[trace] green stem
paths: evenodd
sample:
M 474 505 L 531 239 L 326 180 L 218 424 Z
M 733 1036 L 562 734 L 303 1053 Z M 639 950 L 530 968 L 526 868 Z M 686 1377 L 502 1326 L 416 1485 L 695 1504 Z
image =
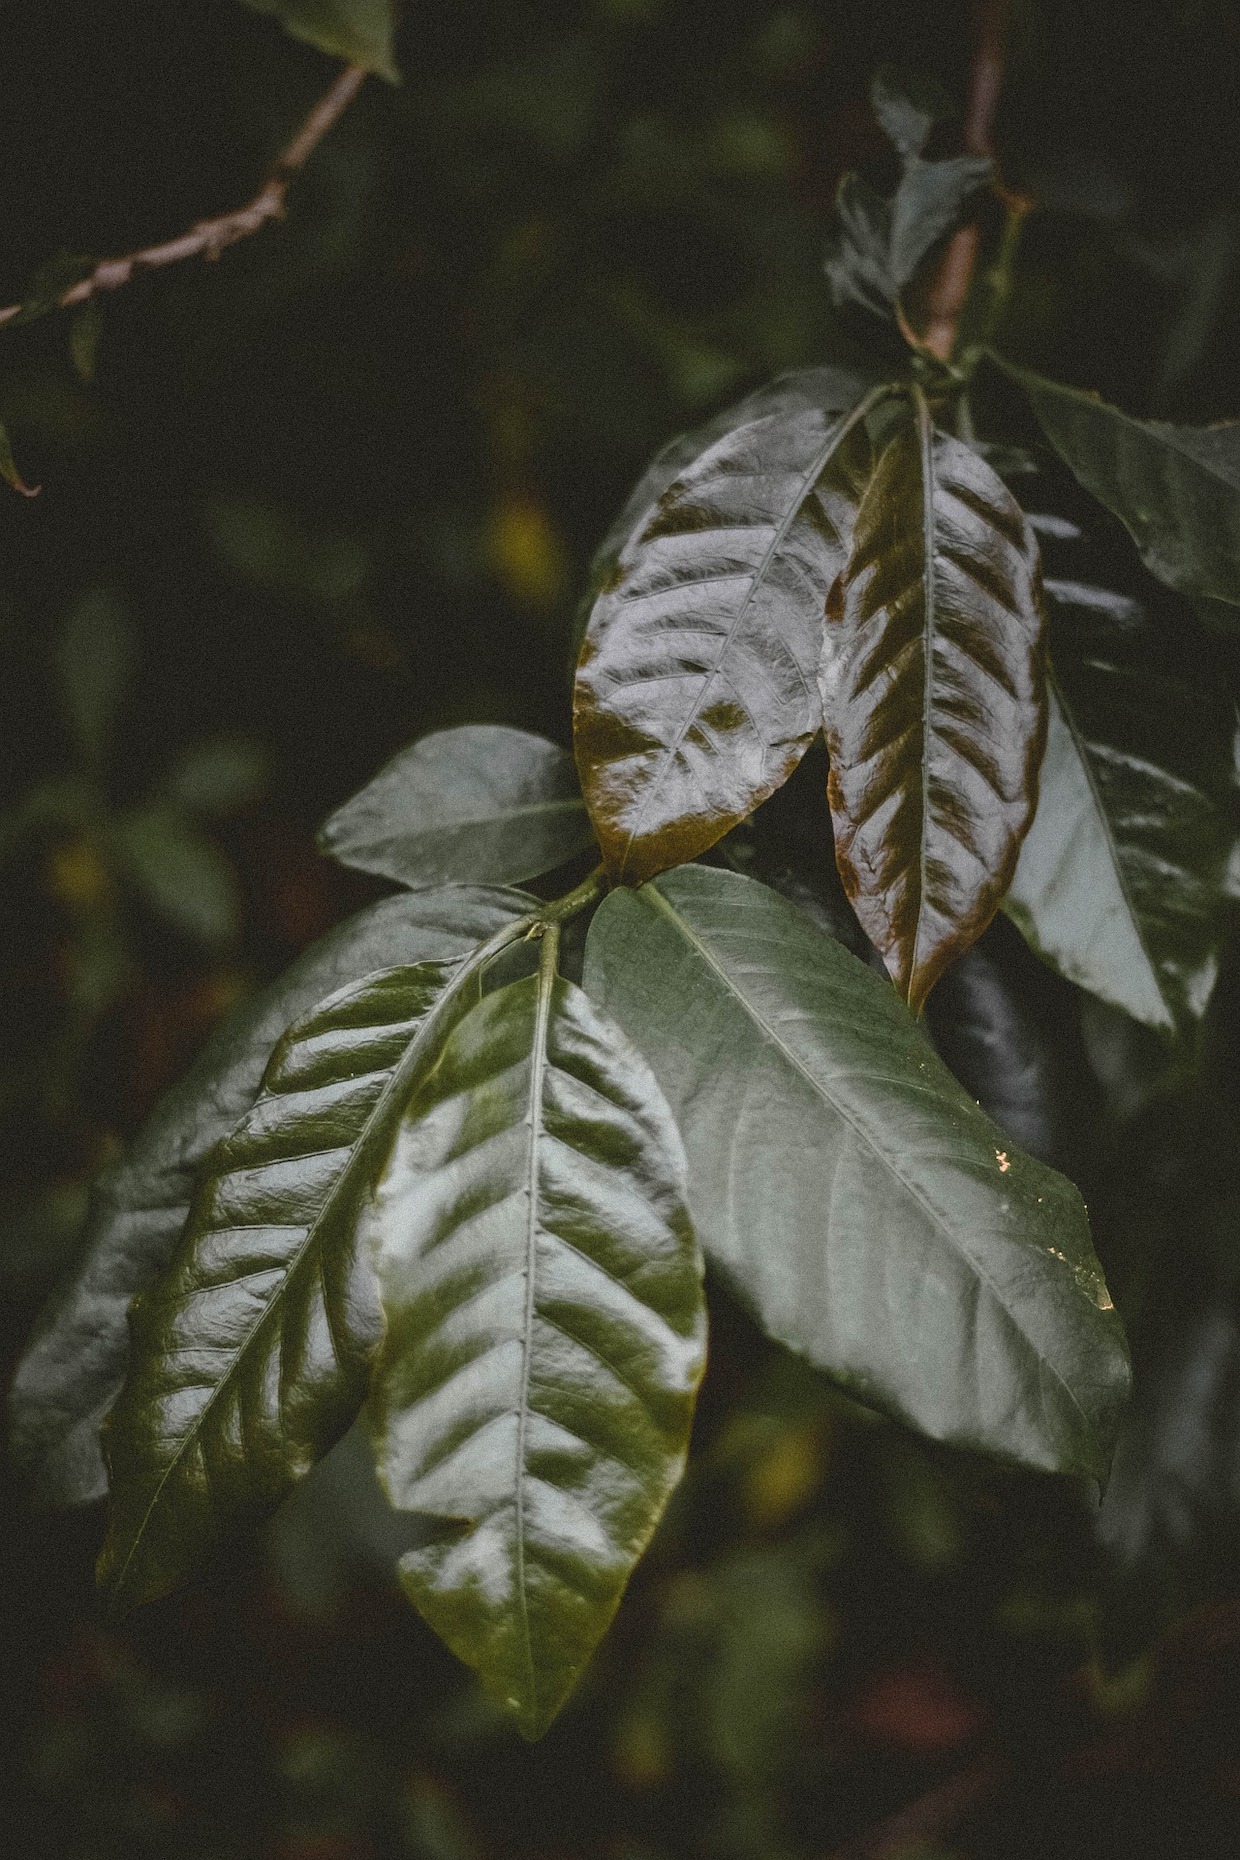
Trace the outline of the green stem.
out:
M 513 927 L 515 935 L 537 934 L 541 930 L 565 923 L 600 901 L 607 894 L 609 883 L 605 868 L 599 865 L 585 880 L 559 899 L 540 905 L 537 911 Z

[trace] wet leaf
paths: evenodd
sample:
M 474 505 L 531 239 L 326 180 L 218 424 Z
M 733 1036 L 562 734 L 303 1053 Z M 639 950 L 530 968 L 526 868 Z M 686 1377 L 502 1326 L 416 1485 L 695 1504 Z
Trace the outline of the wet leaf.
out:
M 364 67 L 394 82 L 401 81 L 394 54 L 395 9 L 392 0 L 246 0 L 246 4 L 261 12 L 275 15 L 291 35 L 330 55 Z
M 985 929 L 1007 890 L 1033 810 L 1046 726 L 1042 616 L 1037 544 L 1020 508 L 987 464 L 972 449 L 932 428 L 925 402 L 919 400 L 916 417 L 900 425 L 887 443 L 861 501 L 849 559 L 828 607 L 822 681 L 825 728 L 831 763 L 828 787 L 839 869 L 852 905 L 902 993 L 918 1011 L 938 976 Z
M 129 1375 L 103 1430 L 110 1494 L 109 1532 L 99 1563 L 99 1582 L 115 1611 L 155 1598 L 187 1579 L 221 1540 L 258 1521 L 346 1430 L 360 1409 L 383 1322 L 370 1257 L 358 1241 L 359 1217 L 410 1091 L 462 1001 L 479 959 L 455 963 L 429 962 L 382 971 L 327 998 L 287 1030 L 274 1049 L 253 1106 L 208 1159 L 171 1267 L 131 1305 Z
M 526 732 L 502 726 L 467 726 L 428 735 L 402 752 L 327 820 L 318 837 L 321 849 L 340 863 L 387 877 L 413 888 L 468 882 L 511 883 L 539 876 L 593 846 L 593 836 L 571 757 L 553 743 Z
M 1038 811 L 1019 858 L 1006 908 L 1033 947 L 1068 978 L 1152 1027 L 1185 1032 L 1204 1011 L 1214 986 L 1225 932 L 1230 859 L 1236 842 L 1234 716 L 1221 681 L 1210 680 L 1203 640 L 1196 645 L 1200 679 L 1160 665 L 1154 657 L 1162 620 L 1183 639 L 1189 616 L 1169 612 L 1157 622 L 1144 605 L 1116 587 L 1101 583 L 1074 527 L 1058 519 L 1046 542 L 1058 564 L 1046 583 L 1055 666 Z
M 683 1198 L 684 1156 L 674 1125 L 649 1069 L 612 1025 L 544 959 L 539 973 L 487 996 L 457 1027 L 406 1112 L 370 1218 L 388 1327 L 376 1372 L 371 1413 L 381 1480 L 395 1505 L 434 1518 L 426 1544 L 401 1559 L 401 1580 L 422 1614 L 531 1737 L 541 1735 L 575 1686 L 683 1469 L 706 1339 L 700 1261 Z
M 844 560 L 858 486 L 869 451 L 863 404 L 835 419 L 818 412 L 769 417 L 728 432 L 669 487 L 620 555 L 613 583 L 595 603 L 578 667 L 574 721 L 577 762 L 595 830 L 613 877 L 631 884 L 704 851 L 783 783 L 821 726 L 816 684 L 825 597 Z
M 1240 605 L 1240 421 L 1204 428 L 1135 419 L 1098 398 L 999 361 L 1002 367 L 1024 390 L 1045 433 L 1082 485 L 1127 526 L 1150 573 L 1178 591 L 1207 603 L 1203 610 L 1215 623 L 1233 630 L 1240 626 L 1240 615 L 1230 611 Z
M 636 892 L 615 891 L 591 924 L 585 985 L 646 1054 L 676 1116 L 688 1153 L 690 1207 L 705 1250 L 745 1295 L 769 1334 L 806 1355 L 857 1395 L 936 1438 L 1051 1471 L 1104 1474 L 1129 1381 L 1124 1338 L 1093 1252 L 1081 1197 L 1068 1181 L 1017 1150 L 952 1078 L 917 1023 L 883 981 L 766 887 L 732 874 L 690 866 Z
M 126 1312 L 131 1298 L 150 1287 L 170 1263 L 185 1225 L 196 1176 L 208 1156 L 253 1105 L 271 1050 L 289 1023 L 337 988 L 387 965 L 459 958 L 528 908 L 529 900 L 511 893 L 461 888 L 438 894 L 399 894 L 354 916 L 301 956 L 278 981 L 244 1004 L 218 1029 L 184 1079 L 166 1096 L 127 1155 L 100 1177 L 93 1189 L 85 1252 L 74 1277 L 45 1314 L 16 1372 L 10 1399 L 11 1446 L 40 1503 L 85 1504 L 102 1497 L 107 1486 L 97 1432 L 123 1381 L 128 1351 Z

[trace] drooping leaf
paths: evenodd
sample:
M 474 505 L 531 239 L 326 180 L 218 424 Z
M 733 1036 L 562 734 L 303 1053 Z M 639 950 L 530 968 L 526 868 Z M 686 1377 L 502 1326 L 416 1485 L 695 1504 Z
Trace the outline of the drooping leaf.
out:
M 546 739 L 504 726 L 467 726 L 428 735 L 401 753 L 325 822 L 318 837 L 321 849 L 341 863 L 391 878 L 412 888 L 471 882 L 513 883 L 541 875 L 591 847 L 593 836 L 571 757 Z
M 1225 932 L 1230 859 L 1236 842 L 1234 716 L 1221 681 L 1159 665 L 1157 622 L 1183 639 L 1191 618 L 1177 610 L 1160 615 L 1115 586 L 1102 585 L 1081 533 L 1070 522 L 1036 518 L 1055 569 L 1046 582 L 1055 670 L 1051 683 L 1050 723 L 1035 820 L 1020 854 L 1006 908 L 1033 947 L 1068 978 L 1150 1026 L 1183 1032 L 1202 1014 L 1212 992 Z
M 208 1155 L 253 1105 L 271 1050 L 289 1023 L 337 988 L 381 967 L 462 957 L 530 906 L 520 894 L 461 888 L 438 894 L 401 894 L 374 905 L 341 925 L 297 960 L 277 982 L 238 1009 L 218 1030 L 181 1083 L 166 1096 L 127 1155 L 100 1177 L 94 1189 L 83 1259 L 73 1278 L 47 1312 L 18 1367 L 10 1398 L 11 1447 L 39 1502 L 56 1505 L 94 1502 L 107 1489 L 97 1430 L 122 1385 L 128 1352 L 127 1308 L 132 1297 L 151 1286 L 172 1258 L 188 1216 L 195 1178 Z
M 401 1580 L 425 1618 L 532 1736 L 541 1735 L 576 1684 L 683 1469 L 705 1341 L 700 1258 L 684 1203 L 684 1155 L 675 1127 L 650 1070 L 612 1025 L 544 959 L 539 973 L 487 996 L 459 1025 L 409 1106 L 369 1219 L 388 1323 L 370 1405 L 380 1477 L 394 1504 L 435 1518 L 427 1543 L 400 1560 Z
M 664 494 L 620 556 L 613 582 L 597 600 L 582 649 L 575 690 L 574 730 L 577 762 L 596 833 L 614 879 L 633 884 L 704 851 L 776 789 L 794 768 L 821 724 L 816 685 L 825 597 L 841 566 L 869 449 L 864 401 L 848 415 L 771 416 L 732 431 L 701 456 Z
M 622 552 L 652 513 L 665 492 L 712 446 L 740 427 L 776 414 L 792 417 L 805 412 L 840 414 L 852 409 L 877 383 L 876 378 L 849 367 L 826 366 L 788 371 L 691 432 L 678 436 L 659 451 L 633 488 L 592 560 L 581 620 L 582 633 L 597 596 L 612 582 Z
M 392 0 L 246 0 L 246 4 L 261 12 L 276 16 L 291 35 L 330 55 L 363 66 L 395 83 L 401 81 L 394 54 L 395 10 Z
M 1103 1475 L 1128 1384 L 1126 1346 L 1091 1245 L 1081 1197 L 1068 1181 L 1016 1150 L 949 1074 L 914 1019 L 883 981 L 766 887 L 732 874 L 689 866 L 635 892 L 614 891 L 594 918 L 587 947 L 586 986 L 648 1057 L 679 1123 L 689 1157 L 689 1204 L 704 1248 L 748 1299 L 769 1334 L 803 1353 L 857 1394 L 931 1436 L 1049 1470 Z
M 925 402 L 918 397 L 917 418 L 901 424 L 886 444 L 861 501 L 848 562 L 828 604 L 822 678 L 825 730 L 832 763 L 828 787 L 840 874 L 857 915 L 911 1006 L 918 1011 L 938 976 L 985 929 L 1008 887 L 1033 810 L 1046 727 L 1043 630 L 1037 543 L 1019 507 L 989 466 L 970 447 L 932 428 Z
M 110 1493 L 109 1533 L 99 1563 L 99 1583 L 117 1611 L 151 1599 L 183 1582 L 221 1540 L 258 1521 L 344 1432 L 359 1411 L 383 1323 L 371 1260 L 358 1241 L 358 1219 L 417 1074 L 433 1057 L 427 1046 L 452 1024 L 479 959 L 431 962 L 381 971 L 330 996 L 287 1030 L 273 1051 L 253 1106 L 208 1159 L 171 1267 L 130 1308 L 131 1348 L 128 1376 L 102 1432 Z
M 1135 419 L 1098 398 L 999 361 L 1002 367 L 1024 390 L 1047 437 L 1084 487 L 1127 526 L 1150 573 L 1178 591 L 1207 603 L 1203 610 L 1219 626 L 1240 627 L 1240 615 L 1229 610 L 1240 605 L 1240 422 L 1202 428 Z

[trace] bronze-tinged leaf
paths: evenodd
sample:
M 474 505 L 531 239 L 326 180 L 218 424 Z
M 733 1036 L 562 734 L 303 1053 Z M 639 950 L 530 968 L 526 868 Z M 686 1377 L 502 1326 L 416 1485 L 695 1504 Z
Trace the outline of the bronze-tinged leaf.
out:
M 621 555 L 612 581 L 594 605 L 579 664 L 575 696 L 575 753 L 589 810 L 613 880 L 633 885 L 703 852 L 783 784 L 822 722 L 816 686 L 826 594 L 843 567 L 859 489 L 868 475 L 869 442 L 863 420 L 874 394 L 838 418 L 813 410 L 749 422 L 719 440 L 667 489 Z
M 933 429 L 927 405 L 918 395 L 914 418 L 898 427 L 879 459 L 858 511 L 850 559 L 829 600 L 822 679 L 825 726 L 831 761 L 828 789 L 839 869 L 854 909 L 902 993 L 917 1012 L 940 973 L 985 929 L 1006 893 L 1036 802 L 1038 773 L 1047 727 L 1042 601 L 1036 539 L 1017 504 L 988 465 L 966 445 Z

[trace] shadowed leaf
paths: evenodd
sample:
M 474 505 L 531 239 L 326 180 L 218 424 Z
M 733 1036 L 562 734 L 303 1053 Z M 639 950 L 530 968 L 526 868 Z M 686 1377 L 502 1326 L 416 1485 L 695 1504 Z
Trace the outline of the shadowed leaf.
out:
M 394 82 L 401 81 L 394 55 L 395 8 L 392 0 L 246 0 L 246 4 L 261 12 L 276 16 L 291 35 L 330 55 L 364 67 Z
M 540 973 L 488 996 L 459 1024 L 407 1111 L 369 1219 L 388 1322 L 370 1406 L 381 1480 L 394 1504 L 435 1518 L 426 1544 L 401 1558 L 401 1580 L 424 1617 L 533 1737 L 542 1734 L 578 1680 L 683 1469 L 705 1338 L 700 1259 L 683 1200 L 684 1152 L 655 1080 L 622 1035 L 544 959 Z
M 912 1008 L 919 1009 L 941 971 L 978 937 L 1002 901 L 1032 814 L 1047 723 L 1037 543 L 1017 504 L 987 464 L 964 444 L 933 430 L 923 401 L 915 419 L 901 425 L 887 443 L 862 499 L 847 565 L 828 606 L 822 681 L 825 726 L 831 764 L 828 787 L 840 874 L 858 917 Z
M 1128 1383 L 1126 1346 L 1090 1242 L 1081 1196 L 1068 1181 L 1017 1150 L 949 1074 L 919 1026 L 884 982 L 766 887 L 732 874 L 690 866 L 636 892 L 616 891 L 604 901 L 588 935 L 586 985 L 648 1057 L 678 1121 L 688 1154 L 690 1207 L 705 1250 L 742 1291 L 771 1335 L 805 1354 L 857 1394 L 931 1436 L 1053 1471 L 1104 1474 Z

